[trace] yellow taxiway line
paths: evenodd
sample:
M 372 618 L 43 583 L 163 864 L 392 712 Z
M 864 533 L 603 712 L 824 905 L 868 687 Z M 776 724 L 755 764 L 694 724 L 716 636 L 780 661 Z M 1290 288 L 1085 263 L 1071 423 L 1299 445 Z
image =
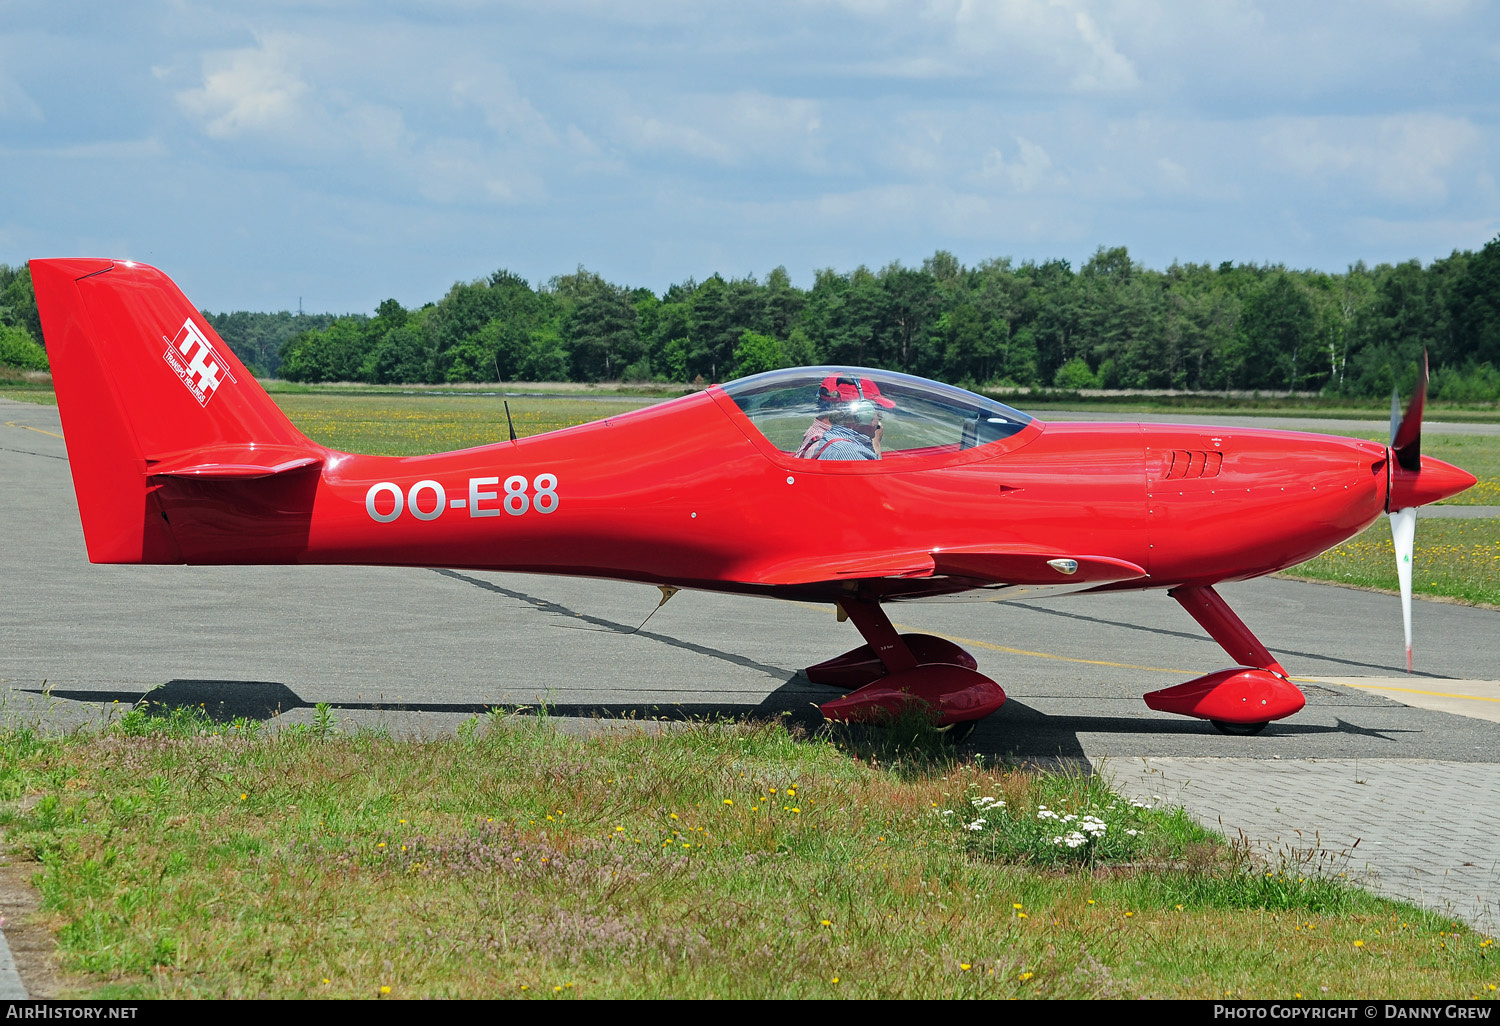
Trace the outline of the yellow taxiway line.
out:
M 5 422 L 5 426 L 15 428 L 33 431 L 61 439 L 65 436 L 61 434 L 27 425 L 16 424 L 15 422 Z

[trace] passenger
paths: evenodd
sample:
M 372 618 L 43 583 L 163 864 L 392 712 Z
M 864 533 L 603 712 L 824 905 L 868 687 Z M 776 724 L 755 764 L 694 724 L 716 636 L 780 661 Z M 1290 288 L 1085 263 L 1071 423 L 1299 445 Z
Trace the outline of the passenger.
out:
M 807 432 L 797 455 L 802 458 L 839 461 L 861 461 L 881 458 L 883 427 L 880 408 L 894 409 L 895 403 L 881 395 L 878 386 L 868 378 L 832 376 L 821 382 L 818 393 L 819 414 Z
M 820 409 L 818 413 L 804 435 L 801 445 L 794 455 L 798 458 L 812 458 L 811 451 L 815 445 L 831 427 L 828 412 Z

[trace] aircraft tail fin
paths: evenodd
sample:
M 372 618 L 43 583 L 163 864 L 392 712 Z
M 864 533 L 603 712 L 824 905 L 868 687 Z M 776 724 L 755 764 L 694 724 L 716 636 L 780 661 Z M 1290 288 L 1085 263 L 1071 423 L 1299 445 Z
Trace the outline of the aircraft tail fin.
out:
M 58 258 L 30 263 L 90 560 L 97 563 L 179 563 L 185 561 L 157 492 L 164 482 L 191 477 L 203 482 L 261 478 L 322 464 L 327 452 L 296 429 L 176 285 L 156 268 L 127 261 Z

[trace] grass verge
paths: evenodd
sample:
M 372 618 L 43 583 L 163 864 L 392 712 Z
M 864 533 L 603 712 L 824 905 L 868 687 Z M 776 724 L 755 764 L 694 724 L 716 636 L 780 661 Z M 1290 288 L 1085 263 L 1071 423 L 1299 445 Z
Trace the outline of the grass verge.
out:
M 774 724 L 698 724 L 653 735 L 632 728 L 583 738 L 561 734 L 544 715 L 473 720 L 452 738 L 403 743 L 375 734 L 341 737 L 326 709 L 312 726 L 269 733 L 246 721 L 223 726 L 181 710 L 157 717 L 135 710 L 103 731 L 56 737 L 11 731 L 0 746 L 0 819 L 11 847 L 36 861 L 44 915 L 58 936 L 66 969 L 96 979 L 95 997 L 967 997 L 1489 997 L 1500 979 L 1489 941 L 1432 914 L 1382 901 L 1296 864 L 1265 868 L 1172 811 L 1121 802 L 1089 778 L 962 764 L 927 745 L 863 759 L 832 737 L 805 738 Z M 1095 813 L 1124 843 L 1120 850 L 1057 843 L 1052 837 Z
M 1413 566 L 1413 593 L 1419 595 L 1451 597 L 1467 602 L 1500 605 L 1500 518 L 1462 519 L 1423 518 L 1418 521 Z M 1358 536 L 1283 574 L 1288 576 L 1397 591 L 1399 584 L 1390 527 L 1383 517 Z
M 495 396 L 351 394 L 321 393 L 279 393 L 273 398 L 300 430 L 323 445 L 347 452 L 405 456 L 455 450 L 507 440 L 509 436 L 505 407 Z M 517 436 L 523 437 L 601 419 L 640 408 L 643 400 L 570 397 L 539 399 L 522 397 L 508 401 Z

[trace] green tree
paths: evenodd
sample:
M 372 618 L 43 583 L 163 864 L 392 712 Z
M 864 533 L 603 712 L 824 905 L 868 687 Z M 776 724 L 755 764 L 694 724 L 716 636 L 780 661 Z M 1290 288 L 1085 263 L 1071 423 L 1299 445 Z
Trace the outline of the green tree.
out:
M 781 342 L 773 336 L 746 331 L 742 335 L 734 353 L 735 367 L 735 376 L 746 376 L 763 372 L 780 369 L 789 365 Z
M 1054 387 L 1073 390 L 1096 388 L 1098 383 L 1095 374 L 1080 355 L 1071 359 L 1056 371 L 1053 382 Z
M 0 324 L 0 365 L 25 370 L 45 371 L 49 369 L 47 354 L 24 327 Z
M 1489 363 L 1500 366 L 1500 234 L 1469 260 L 1463 273 L 1450 292 L 1449 305 L 1454 331 L 1454 361 Z
M 43 334 L 29 267 L 25 264 L 13 267 L 0 263 L 0 324 L 24 329 L 36 345 L 41 343 Z

